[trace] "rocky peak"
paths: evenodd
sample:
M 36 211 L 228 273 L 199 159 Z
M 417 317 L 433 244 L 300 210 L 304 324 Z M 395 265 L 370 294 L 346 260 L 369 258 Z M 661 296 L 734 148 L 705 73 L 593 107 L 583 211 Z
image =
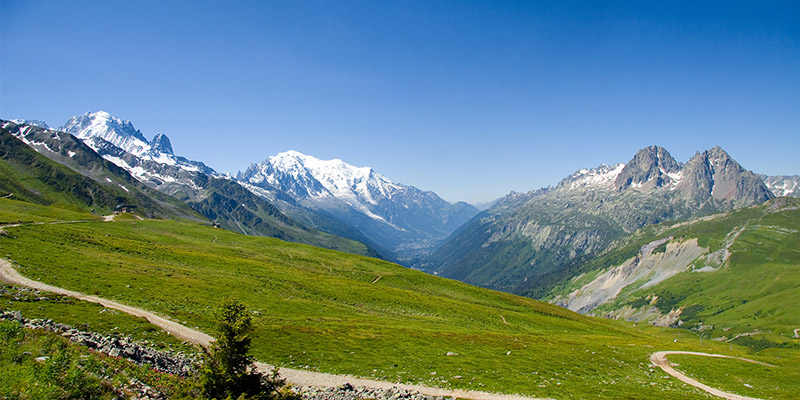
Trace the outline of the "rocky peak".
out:
M 677 187 L 689 201 L 699 204 L 709 199 L 740 202 L 747 204 L 756 204 L 770 199 L 774 197 L 760 177 L 754 173 L 745 169 L 720 147 L 716 146 L 702 153 L 697 153 L 687 162 L 683 172 L 684 179 Z
M 658 187 L 663 187 L 676 182 L 680 179 L 681 165 L 671 156 L 667 150 L 659 146 L 649 146 L 638 151 L 635 155 L 632 160 L 627 163 L 617 177 L 614 184 L 616 190 L 622 190 L 629 187 L 639 187 L 643 186 Z
M 155 136 L 150 144 L 152 151 L 164 153 L 169 154 L 174 154 L 169 138 L 165 135 L 160 133 Z

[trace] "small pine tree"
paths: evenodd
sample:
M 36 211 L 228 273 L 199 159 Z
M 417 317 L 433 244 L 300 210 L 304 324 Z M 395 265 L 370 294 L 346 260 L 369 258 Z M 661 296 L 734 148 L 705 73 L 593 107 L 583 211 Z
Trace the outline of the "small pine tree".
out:
M 287 390 L 279 390 L 285 386 L 285 381 L 280 379 L 276 370 L 269 376 L 265 376 L 258 372 L 249 351 L 251 341 L 249 335 L 252 328 L 252 320 L 245 305 L 236 298 L 229 297 L 224 299 L 219 307 L 215 312 L 217 339 L 205 354 L 205 361 L 201 369 L 200 382 L 202 392 L 205 397 L 215 399 L 274 399 L 292 397 Z

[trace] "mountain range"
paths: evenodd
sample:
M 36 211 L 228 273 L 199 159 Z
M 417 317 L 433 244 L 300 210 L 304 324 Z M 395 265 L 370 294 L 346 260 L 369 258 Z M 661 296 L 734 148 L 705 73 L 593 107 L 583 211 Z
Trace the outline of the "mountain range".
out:
M 378 256 L 441 275 L 478 285 L 533 296 L 541 295 L 541 289 L 565 277 L 615 240 L 647 225 L 758 204 L 778 195 L 798 195 L 799 176 L 759 176 L 743 168 L 719 146 L 697 154 L 685 163 L 677 162 L 664 148 L 653 146 L 639 150 L 629 162 L 578 170 L 555 186 L 522 193 L 512 193 L 491 203 L 483 212 L 468 203 L 448 203 L 432 192 L 394 182 L 369 167 L 355 167 L 341 160 L 323 160 L 294 151 L 281 152 L 232 176 L 218 173 L 203 163 L 175 155 L 169 137 L 159 133 L 149 140 L 130 122 L 101 111 L 71 117 L 58 131 L 69 132 L 107 160 L 129 172 L 138 181 L 178 199 L 222 227 L 247 234 L 264 235 Z M 332 244 L 337 236 L 363 243 L 358 251 L 351 245 Z M 43 121 L 15 121 L 19 124 L 49 128 Z
M 7 149 L 3 154 L 3 160 L 7 165 L 0 187 L 6 195 L 42 204 L 62 203 L 109 213 L 122 204 L 137 206 L 137 212 L 145 216 L 176 219 L 212 220 L 217 226 L 242 233 L 276 237 L 281 239 L 365 255 L 378 256 L 373 250 L 362 243 L 322 232 L 302 225 L 284 215 L 268 201 L 252 193 L 230 179 L 185 167 L 193 162 L 151 151 L 144 157 L 138 157 L 98 137 L 78 138 L 60 131 L 6 121 L 1 121 Z M 167 164 L 157 160 L 178 160 L 183 165 Z
M 0 192 L 4 198 L 10 198 L 44 205 L 61 204 L 107 214 L 113 212 L 118 205 L 136 206 L 140 214 L 149 217 L 201 220 L 203 218 L 181 201 L 152 189 L 134 178 L 123 169 L 104 159 L 79 140 L 71 135 L 31 125 L 22 125 L 0 119 Z
M 340 160 L 324 161 L 292 151 L 281 153 L 238 173 L 236 178 L 218 173 L 203 163 L 175 155 L 169 137 L 159 133 L 149 140 L 130 122 L 113 116 L 106 112 L 98 111 L 73 117 L 57 130 L 68 133 L 81 140 L 104 158 L 129 172 L 133 177 L 149 186 L 179 199 L 224 228 L 247 234 L 265 235 L 338 249 L 348 248 L 329 244 L 333 235 L 367 244 L 365 249 L 358 252 L 411 264 L 478 212 L 473 206 L 462 202 L 450 204 L 434 193 L 393 182 L 368 167 L 355 167 Z M 300 237 L 297 231 L 321 231 L 329 234 L 323 241 Z M 49 129 L 46 123 L 39 121 L 14 120 L 19 124 L 27 124 Z

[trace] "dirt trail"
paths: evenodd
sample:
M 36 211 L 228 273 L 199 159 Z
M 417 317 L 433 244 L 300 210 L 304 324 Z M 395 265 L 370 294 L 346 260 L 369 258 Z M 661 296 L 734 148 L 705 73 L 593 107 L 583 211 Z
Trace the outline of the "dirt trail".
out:
M 775 365 L 768 364 L 753 360 L 737 357 L 714 354 L 696 352 L 682 351 L 662 351 L 651 354 L 650 361 L 654 364 L 669 374 L 688 384 L 698 388 L 716 396 L 731 400 L 760 400 L 752 397 L 743 396 L 713 388 L 685 375 L 681 372 L 674 369 L 671 363 L 667 360 L 666 356 L 670 355 L 681 354 L 722 358 L 730 358 L 766 366 L 773 367 Z
M 29 279 L 21 275 L 14 269 L 9 261 L 5 259 L 0 259 L 0 280 L 6 283 L 54 293 L 72 297 L 82 300 L 100 304 L 105 307 L 115 309 L 136 316 L 145 318 L 153 324 L 162 328 L 179 339 L 204 346 L 208 346 L 214 339 L 210 336 L 205 334 L 141 309 L 129 306 L 99 297 L 85 294 L 53 286 Z
M 207 347 L 214 339 L 208 335 L 175 322 L 168 320 L 153 313 L 139 308 L 129 306 L 99 297 L 85 294 L 53 286 L 24 277 L 17 272 L 8 260 L 0 259 L 0 281 L 9 284 L 60 294 L 95 303 L 133 315 L 146 318 L 149 322 L 165 330 L 181 340 Z M 397 387 L 409 390 L 414 390 L 427 395 L 466 398 L 476 400 L 535 400 L 534 398 L 514 395 L 462 390 L 452 390 L 416 385 L 410 385 L 359 378 L 348 375 L 337 375 L 304 370 L 280 368 L 280 374 L 289 383 L 300 386 L 309 386 L 322 387 L 342 385 L 348 383 L 357 386 L 386 389 Z M 274 367 L 263 363 L 255 363 L 262 372 L 269 372 Z

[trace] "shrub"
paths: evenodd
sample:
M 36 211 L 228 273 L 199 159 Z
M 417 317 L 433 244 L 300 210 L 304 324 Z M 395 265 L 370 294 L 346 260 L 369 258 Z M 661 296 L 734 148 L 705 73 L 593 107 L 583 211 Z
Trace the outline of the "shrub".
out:
M 250 342 L 249 332 L 252 328 L 252 320 L 244 304 L 236 298 L 225 298 L 215 313 L 217 339 L 210 349 L 206 351 L 204 364 L 201 369 L 200 380 L 201 389 L 205 397 L 217 399 L 285 399 L 297 397 L 286 390 L 281 390 L 285 385 L 285 381 L 280 379 L 277 370 L 273 370 L 271 375 L 266 376 L 258 372 L 252 358 L 249 354 Z

